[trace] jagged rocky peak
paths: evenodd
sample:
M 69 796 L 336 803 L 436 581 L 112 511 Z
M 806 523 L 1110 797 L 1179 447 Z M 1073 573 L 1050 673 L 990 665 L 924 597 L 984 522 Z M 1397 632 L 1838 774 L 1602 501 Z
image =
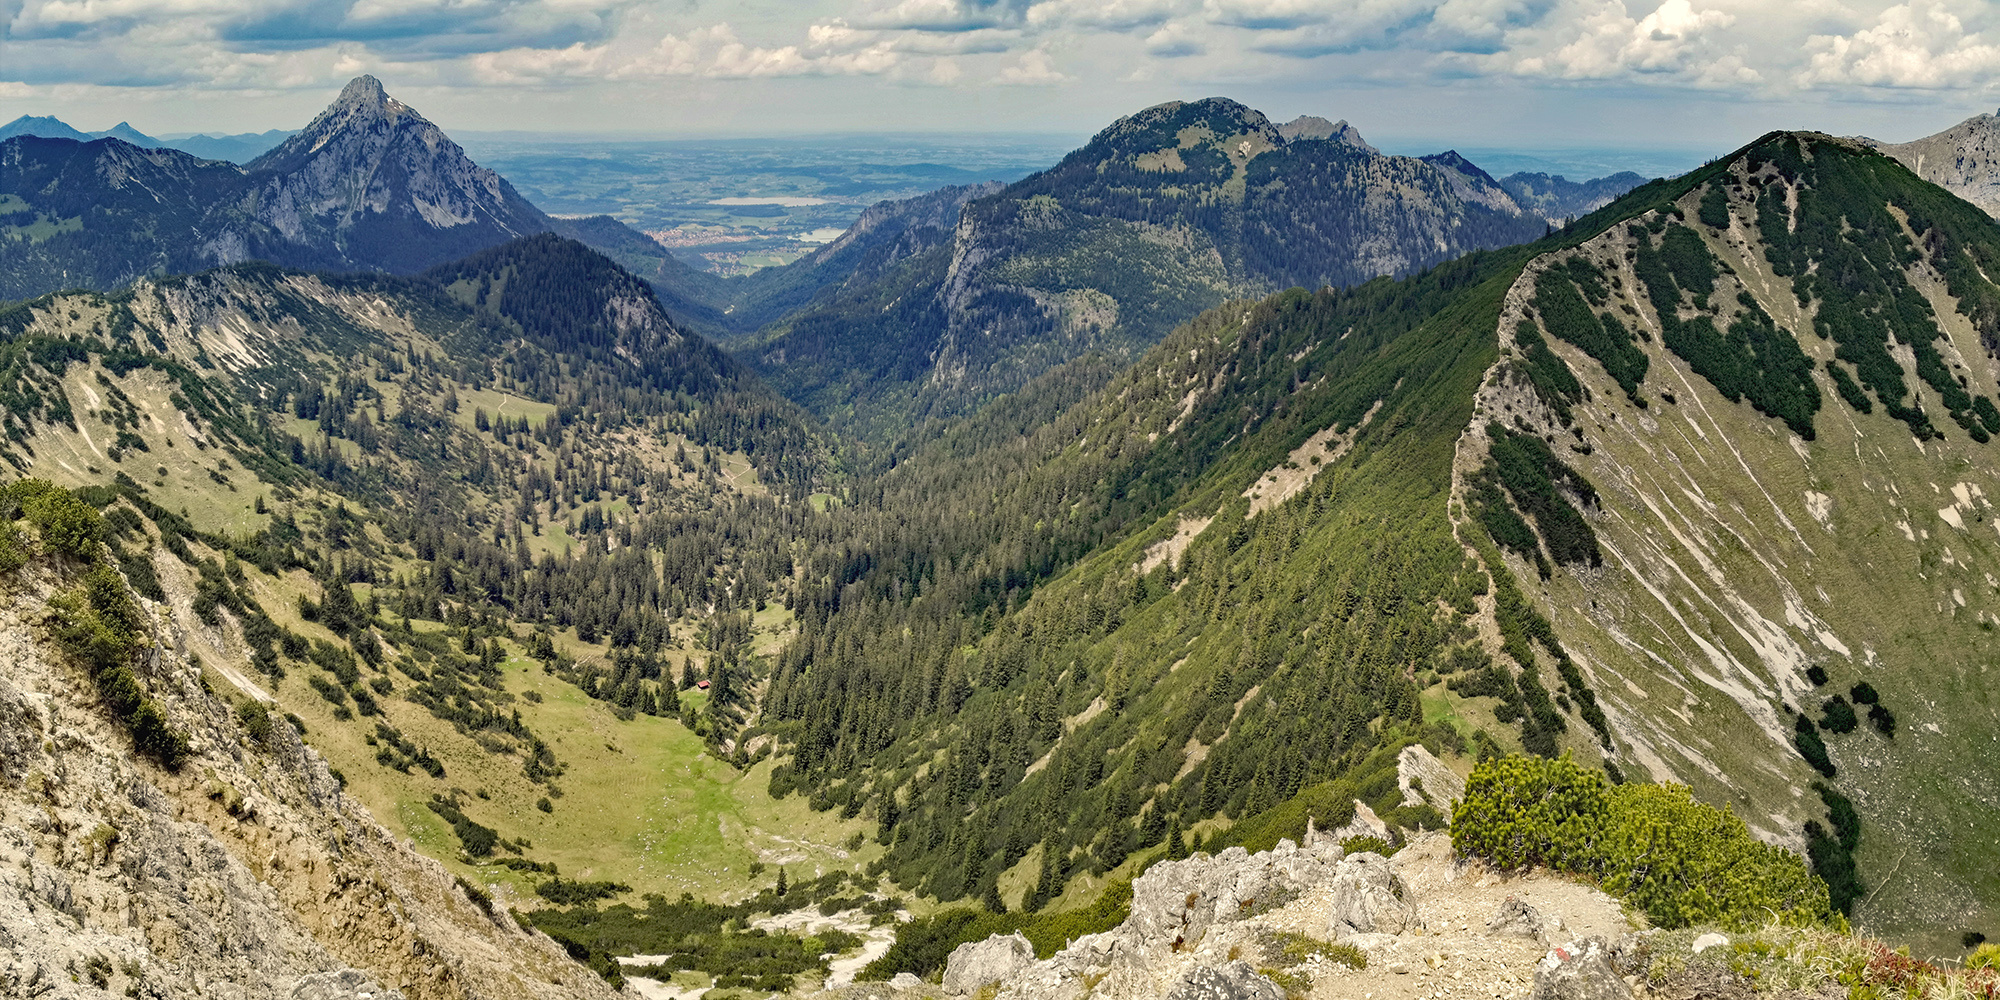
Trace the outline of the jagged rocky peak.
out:
M 1379 156 L 1380 151 L 1364 140 L 1357 129 L 1345 120 L 1332 122 L 1322 117 L 1302 115 L 1278 127 L 1278 131 L 1287 141 L 1310 140 L 1333 140 Z
M 442 138 L 442 132 L 413 108 L 389 95 L 379 80 L 371 75 L 362 75 L 349 82 L 334 101 L 303 130 L 249 164 L 252 170 L 288 171 L 297 169 L 310 157 L 347 134 L 376 132 L 386 139 L 401 126 L 434 131 Z M 455 143 L 451 151 L 464 155 Z
M 389 95 L 379 80 L 365 74 L 348 83 L 334 102 L 299 133 L 249 164 L 251 172 L 266 175 L 255 216 L 291 242 L 324 248 L 337 266 L 366 266 L 401 272 L 416 271 L 521 236 L 549 230 L 549 220 L 496 173 L 477 164 L 439 128 L 410 106 Z

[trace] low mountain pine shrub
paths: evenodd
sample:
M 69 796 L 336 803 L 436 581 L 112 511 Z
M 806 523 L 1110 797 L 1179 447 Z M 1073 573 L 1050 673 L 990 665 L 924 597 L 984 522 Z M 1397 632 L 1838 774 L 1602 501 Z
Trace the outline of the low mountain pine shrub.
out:
M 1774 915 L 1784 922 L 1817 923 L 1830 918 L 1827 886 L 1809 871 L 1804 860 L 1783 849 L 1757 841 L 1733 813 L 1697 802 L 1685 785 L 1607 784 L 1601 775 L 1578 766 L 1567 755 L 1557 760 L 1509 754 L 1477 765 L 1452 820 L 1454 849 L 1507 869 L 1541 866 L 1586 877 L 1645 912 L 1651 923 L 1668 929 L 1708 923 L 1741 930 L 1762 925 Z

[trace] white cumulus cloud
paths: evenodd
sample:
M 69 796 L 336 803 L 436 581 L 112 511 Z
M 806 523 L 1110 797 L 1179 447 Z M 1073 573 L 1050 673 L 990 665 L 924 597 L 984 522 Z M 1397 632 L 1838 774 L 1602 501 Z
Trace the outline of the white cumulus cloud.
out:
M 1943 0 L 1912 0 L 1885 9 L 1873 25 L 1846 35 L 1817 34 L 1808 40 L 1809 61 L 1796 77 L 1801 86 L 1814 87 L 1849 85 L 1897 88 L 1952 88 L 1983 84 L 2000 74 L 2000 39 L 1968 30 L 1962 19 Z

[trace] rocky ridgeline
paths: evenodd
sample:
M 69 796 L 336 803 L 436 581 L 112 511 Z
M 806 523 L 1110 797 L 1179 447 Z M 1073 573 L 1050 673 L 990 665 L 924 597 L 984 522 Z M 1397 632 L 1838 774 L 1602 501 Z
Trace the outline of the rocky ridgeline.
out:
M 34 998 L 126 996 L 317 1000 L 611 996 L 613 991 L 544 936 L 523 931 L 503 912 L 489 916 L 440 865 L 398 842 L 341 789 L 323 760 L 277 715 L 268 738 L 252 739 L 189 650 L 218 638 L 186 612 L 187 570 L 164 555 L 157 565 L 172 598 L 153 607 L 153 648 L 138 672 L 173 724 L 187 734 L 194 753 L 176 774 L 135 756 L 131 740 L 100 707 L 90 679 L 44 640 L 41 621 L 59 580 L 32 566 L 0 583 L 0 996 Z
M 1283 1000 L 1307 996 L 1364 1000 L 1477 1000 L 1534 996 L 1538 1000 L 1628 1000 L 1646 955 L 1646 935 L 1633 932 L 1616 901 L 1593 889 L 1539 872 L 1502 878 L 1476 862 L 1459 864 L 1444 833 L 1422 834 L 1394 856 L 1344 852 L 1331 835 L 1311 834 L 1305 847 L 1286 840 L 1268 852 L 1250 854 L 1241 847 L 1152 866 L 1134 884 L 1131 916 L 1114 930 L 1079 938 L 1046 960 L 1037 961 L 1027 940 L 1015 934 L 960 946 L 951 956 L 938 986 L 910 978 L 840 991 L 851 1000 L 897 992 L 954 995 L 993 994 L 997 1000 Z

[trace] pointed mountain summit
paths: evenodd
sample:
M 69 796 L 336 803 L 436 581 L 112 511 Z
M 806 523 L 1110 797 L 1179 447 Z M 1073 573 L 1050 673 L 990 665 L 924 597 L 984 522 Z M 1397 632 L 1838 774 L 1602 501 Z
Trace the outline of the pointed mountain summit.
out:
M 166 144 L 141 132 L 125 121 L 121 121 L 110 129 L 91 134 L 98 138 L 116 138 L 144 148 L 156 148 Z
M 1085 354 L 1130 360 L 1208 307 L 1288 288 L 1349 287 L 1382 275 L 1410 274 L 1475 249 L 1508 246 L 1543 234 L 1544 220 L 1521 211 L 1485 172 L 1378 153 L 1346 124 L 1293 122 L 1292 138 L 1262 113 L 1233 100 L 1220 97 L 1155 105 L 1116 120 L 1052 168 L 964 202 L 948 235 L 909 242 L 909 255 L 877 280 L 851 282 L 765 329 L 746 354 L 791 397 L 865 436 L 897 425 L 911 413 L 935 416 L 967 412 Z
M 407 274 L 510 239 L 549 230 L 550 220 L 494 171 L 479 166 L 445 133 L 410 106 L 390 96 L 375 77 L 363 75 L 350 82 L 335 101 L 302 131 L 247 165 L 251 173 L 269 175 L 259 186 L 257 215 L 289 240 L 327 247 L 345 266 L 368 266 Z

